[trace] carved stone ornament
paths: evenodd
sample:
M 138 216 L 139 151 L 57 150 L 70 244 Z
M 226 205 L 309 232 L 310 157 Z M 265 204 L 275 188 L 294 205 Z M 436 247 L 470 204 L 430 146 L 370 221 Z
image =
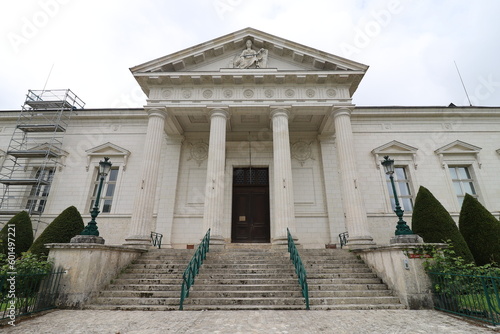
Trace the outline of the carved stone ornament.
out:
M 189 143 L 190 147 L 190 156 L 187 160 L 195 160 L 198 164 L 198 166 L 200 166 L 202 162 L 208 158 L 208 144 L 203 142 L 198 142 L 196 143 Z
M 312 152 L 311 143 L 312 142 L 308 143 L 304 141 L 298 141 L 293 144 L 291 148 L 291 153 L 293 158 L 299 161 L 299 163 L 303 166 L 305 162 L 309 159 L 314 160 L 312 156 Z
M 240 55 L 236 57 L 233 61 L 233 68 L 239 68 L 243 69 L 252 68 L 266 68 L 268 59 L 268 50 L 263 48 L 257 51 L 252 48 L 252 42 L 250 39 L 246 41 L 246 49 L 242 51 Z

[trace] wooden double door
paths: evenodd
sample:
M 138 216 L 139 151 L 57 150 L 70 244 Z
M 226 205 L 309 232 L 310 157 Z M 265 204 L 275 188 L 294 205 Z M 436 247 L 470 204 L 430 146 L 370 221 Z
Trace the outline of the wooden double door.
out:
M 270 243 L 270 226 L 269 193 L 268 172 L 268 168 L 235 168 L 233 176 L 233 193 L 232 216 L 232 243 Z

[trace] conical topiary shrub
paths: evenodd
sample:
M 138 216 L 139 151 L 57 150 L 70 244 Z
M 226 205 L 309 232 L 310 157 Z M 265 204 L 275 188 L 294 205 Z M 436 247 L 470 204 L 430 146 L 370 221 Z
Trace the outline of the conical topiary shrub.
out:
M 48 255 L 49 250 L 43 246 L 48 243 L 70 243 L 71 238 L 81 233 L 84 228 L 83 220 L 78 210 L 73 206 L 71 206 L 66 209 L 48 225 L 39 237 L 38 237 L 30 248 L 29 251 L 35 254 L 44 255 Z
M 29 215 L 26 211 L 21 211 L 9 220 L 0 232 L 0 241 L 2 245 L 2 251 L 7 255 L 9 252 L 9 244 L 8 246 L 9 237 L 10 235 L 11 240 L 14 240 L 15 247 L 13 249 L 16 255 L 16 258 L 20 256 L 22 252 L 26 252 L 32 244 L 34 239 L 33 234 L 32 224 Z M 8 228 L 13 225 L 13 230 Z M 9 234 L 9 232 L 14 234 Z
M 459 221 L 459 229 L 469 247 L 477 265 L 481 266 L 490 263 L 500 263 L 500 223 L 477 199 L 466 193 L 461 209 Z
M 454 220 L 442 205 L 427 188 L 421 186 L 418 191 L 412 215 L 412 229 L 414 233 L 420 235 L 426 243 L 442 243 L 450 240 L 453 246 L 456 255 L 461 257 L 468 263 L 474 263 L 474 259 L 469 249 Z

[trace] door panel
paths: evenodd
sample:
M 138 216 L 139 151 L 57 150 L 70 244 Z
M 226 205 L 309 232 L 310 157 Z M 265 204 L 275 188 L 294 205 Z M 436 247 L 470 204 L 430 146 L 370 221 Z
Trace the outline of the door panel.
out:
M 247 186 L 243 187 L 233 187 L 233 194 L 232 229 L 232 242 L 239 243 L 266 243 L 270 242 L 270 229 L 269 206 L 269 192 L 267 186 Z

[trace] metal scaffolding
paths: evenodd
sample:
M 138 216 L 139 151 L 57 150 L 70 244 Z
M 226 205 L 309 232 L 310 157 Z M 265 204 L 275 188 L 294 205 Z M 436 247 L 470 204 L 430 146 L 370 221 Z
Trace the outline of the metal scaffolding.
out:
M 71 116 L 79 109 L 83 109 L 85 103 L 69 89 L 62 90 L 29 90 L 19 115 L 16 127 L 11 138 L 4 162 L 0 170 L 0 188 L 1 192 L 0 205 L 0 219 L 6 220 L 21 211 L 27 211 L 32 220 L 35 235 L 42 221 L 41 216 L 44 211 L 53 178 L 58 168 L 62 167 L 65 154 L 62 148 L 63 139 Z

